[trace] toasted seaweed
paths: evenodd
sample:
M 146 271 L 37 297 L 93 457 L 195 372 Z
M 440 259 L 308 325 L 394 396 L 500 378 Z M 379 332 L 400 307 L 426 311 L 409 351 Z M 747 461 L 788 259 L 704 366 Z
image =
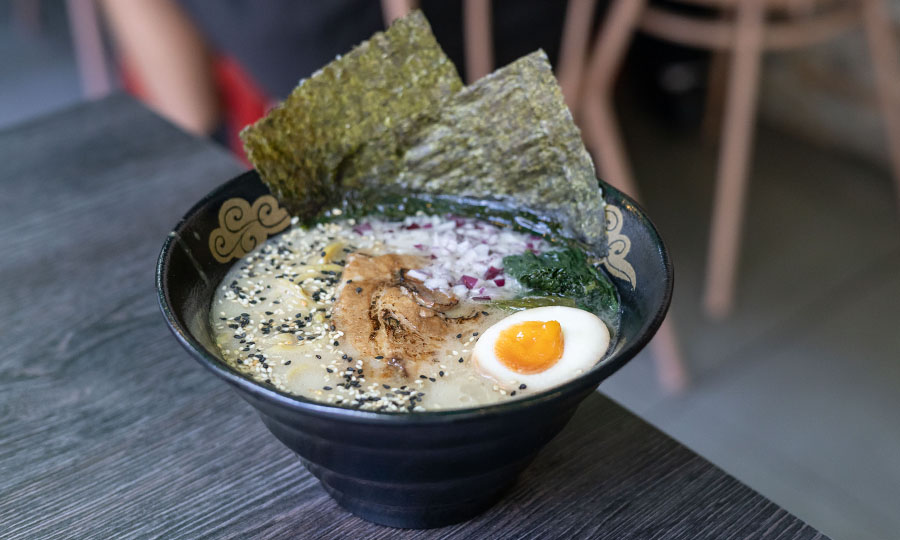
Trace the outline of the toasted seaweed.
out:
M 410 190 L 431 193 L 449 193 L 474 198 L 490 198 L 506 202 L 514 202 L 542 212 L 573 232 L 578 239 L 592 246 L 602 245 L 605 234 L 604 204 L 592 162 L 566 105 L 544 51 L 536 51 L 483 78 L 454 95 L 446 102 L 434 122 L 421 126 L 404 141 L 406 150 L 397 183 Z
M 400 136 L 410 132 L 414 123 L 426 121 L 420 117 L 436 112 L 443 100 L 461 89 L 462 83 L 452 63 L 439 47 L 424 16 L 419 12 L 414 12 L 323 68 L 298 86 L 285 101 L 256 123 L 242 130 L 241 137 L 248 156 L 269 188 L 291 213 L 306 221 L 313 220 L 325 206 L 334 204 L 340 199 L 344 187 L 351 188 L 376 178 L 388 178 L 396 174 L 402 150 L 399 146 Z
M 438 46 L 423 15 L 415 11 L 302 82 L 282 105 L 241 133 L 246 152 L 271 190 L 292 213 L 308 224 L 322 218 L 327 207 L 361 207 L 388 194 L 415 193 L 458 196 L 465 199 L 502 203 L 539 217 L 542 223 L 557 222 L 565 235 L 590 246 L 593 252 L 605 252 L 605 227 L 604 204 L 592 164 L 544 53 L 538 50 L 464 88 L 454 68 Z

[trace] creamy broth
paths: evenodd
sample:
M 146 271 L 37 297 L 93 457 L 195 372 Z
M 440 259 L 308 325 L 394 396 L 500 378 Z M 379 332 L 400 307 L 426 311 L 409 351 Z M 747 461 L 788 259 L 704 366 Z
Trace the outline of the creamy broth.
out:
M 511 381 L 496 382 L 478 373 L 469 358 L 478 334 L 509 314 L 492 306 L 490 301 L 514 298 L 523 291 L 522 285 L 502 272 L 502 257 L 529 251 L 540 253 L 550 247 L 543 239 L 471 219 L 418 215 L 397 222 L 373 218 L 340 220 L 305 229 L 296 227 L 268 241 L 236 263 L 217 290 L 209 317 L 223 358 L 236 369 L 278 389 L 324 403 L 377 411 L 417 411 L 473 407 L 528 394 L 528 386 Z M 385 325 L 400 324 L 397 318 L 409 325 L 441 329 L 444 335 L 425 337 L 422 354 L 406 349 L 403 354 L 371 354 L 379 348 L 377 333 L 393 331 Z M 364 319 L 349 295 L 359 295 L 366 300 L 378 289 L 379 309 L 397 309 L 396 319 L 390 312 L 382 321 Z M 393 277 L 379 283 L 379 263 Z M 396 287 L 392 298 L 383 292 L 385 284 Z M 416 307 L 405 319 L 403 308 Z M 359 324 L 375 337 L 359 333 Z

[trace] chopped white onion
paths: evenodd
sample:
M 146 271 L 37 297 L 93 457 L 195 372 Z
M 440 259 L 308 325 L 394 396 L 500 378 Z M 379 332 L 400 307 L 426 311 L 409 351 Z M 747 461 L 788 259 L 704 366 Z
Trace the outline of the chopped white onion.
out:
M 488 223 L 467 218 L 418 215 L 405 218 L 401 223 L 370 219 L 361 220 L 356 229 L 381 240 L 388 251 L 398 253 L 407 253 L 426 257 L 431 262 L 421 268 L 410 270 L 407 275 L 424 283 L 426 287 L 453 295 L 461 299 L 483 298 L 500 299 L 512 298 L 523 289 L 516 279 L 502 273 L 502 261 L 505 256 L 524 253 L 530 249 L 539 252 L 547 250 L 550 246 L 541 238 L 494 226 Z M 462 276 L 477 279 L 471 288 L 466 286 Z M 497 285 L 497 278 L 502 285 Z

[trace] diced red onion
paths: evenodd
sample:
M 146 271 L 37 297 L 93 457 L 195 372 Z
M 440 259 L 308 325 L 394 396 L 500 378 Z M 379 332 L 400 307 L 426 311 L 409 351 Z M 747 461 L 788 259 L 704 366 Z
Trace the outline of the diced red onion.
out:
M 478 279 L 474 277 L 466 275 L 461 276 L 461 281 L 468 289 L 472 289 L 478 281 Z
M 503 278 L 497 278 L 499 279 L 494 279 L 494 283 L 499 287 L 503 287 L 505 284 L 505 279 Z
M 493 267 L 494 266 L 489 266 L 489 267 L 485 274 L 484 279 L 489 280 L 494 278 L 502 273 L 502 269 Z
M 353 231 L 357 234 L 361 235 L 365 232 L 369 232 L 372 231 L 372 227 L 370 223 L 367 222 L 353 227 Z
M 477 297 L 473 297 L 472 300 L 481 301 L 487 301 L 491 300 L 491 297 L 489 296 L 475 296 Z

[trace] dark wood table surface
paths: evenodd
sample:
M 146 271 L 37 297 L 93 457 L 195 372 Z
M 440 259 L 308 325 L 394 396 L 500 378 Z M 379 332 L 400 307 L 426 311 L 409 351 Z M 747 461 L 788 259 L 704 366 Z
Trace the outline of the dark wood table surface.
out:
M 196 200 L 243 169 L 226 152 L 203 140 L 187 136 L 124 96 L 110 97 L 0 132 L 0 247 L 0 273 L 0 538 L 250 537 L 337 538 L 676 538 L 681 539 L 822 538 L 814 529 L 597 392 L 584 403 L 568 427 L 541 454 L 499 504 L 470 522 L 435 530 L 396 530 L 367 523 L 337 507 L 294 455 L 271 436 L 247 404 L 182 351 L 165 326 L 156 301 L 153 275 L 157 254 L 168 231 Z

